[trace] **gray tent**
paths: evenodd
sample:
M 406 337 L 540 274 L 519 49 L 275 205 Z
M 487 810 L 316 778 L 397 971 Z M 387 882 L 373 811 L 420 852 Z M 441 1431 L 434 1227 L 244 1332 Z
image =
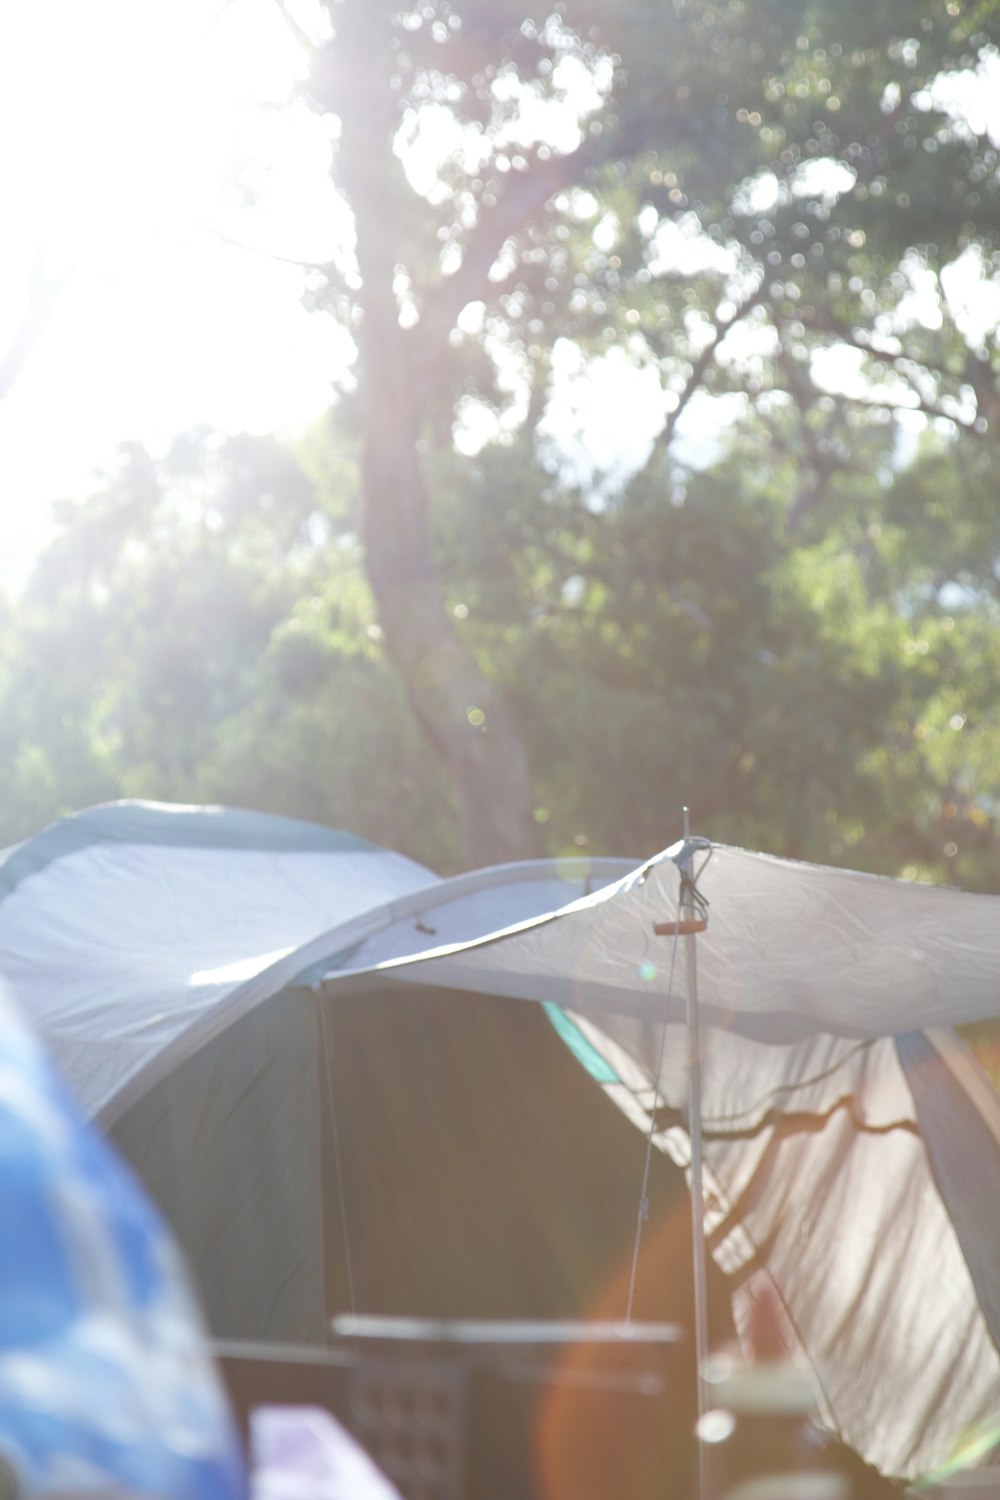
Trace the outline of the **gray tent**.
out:
M 410 861 L 315 826 L 233 812 L 120 804 L 67 819 L 7 855 L 0 866 L 0 967 L 72 1083 L 159 1195 L 187 1247 L 215 1329 L 245 1336 L 322 1339 L 328 1314 L 340 1308 L 449 1315 L 614 1315 L 636 1218 L 645 1132 L 659 1148 L 651 1217 L 674 1223 L 676 1170 L 688 1157 L 683 1008 L 671 939 L 655 936 L 654 923 L 677 913 L 678 874 L 670 852 L 644 867 L 518 865 L 443 882 Z M 942 1462 L 967 1431 L 990 1420 L 1000 1398 L 995 1196 L 1000 1182 L 1000 1112 L 993 1094 L 947 1026 L 1000 1011 L 1000 902 L 718 849 L 701 879 L 712 917 L 700 943 L 707 1236 L 740 1320 L 760 1276 L 776 1284 L 788 1314 L 788 1338 L 818 1370 L 829 1418 L 850 1443 L 888 1472 L 911 1474 Z M 665 1317 L 683 1308 L 682 1258 L 643 1279 L 648 1310 Z

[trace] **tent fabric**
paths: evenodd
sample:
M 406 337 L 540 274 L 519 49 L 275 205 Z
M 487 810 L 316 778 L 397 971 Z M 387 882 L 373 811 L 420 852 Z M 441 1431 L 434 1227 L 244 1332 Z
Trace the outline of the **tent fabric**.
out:
M 433 890 L 421 890 L 411 912 L 398 902 L 392 911 L 372 914 L 359 930 L 359 937 L 332 954 L 328 948 L 307 977 L 316 982 L 339 971 L 375 969 L 382 964 L 445 945 L 459 945 L 531 922 L 612 884 L 635 870 L 636 861 L 611 858 L 517 861 L 441 881 Z
M 311 972 L 353 955 L 412 951 L 443 936 L 456 941 L 535 916 L 630 868 L 627 861 L 536 861 L 442 881 L 410 860 L 329 830 L 231 810 L 120 804 L 68 818 L 0 860 L 0 963 L 88 1112 L 108 1130 L 167 1210 L 196 1271 L 217 1334 L 324 1342 L 329 1311 L 324 1283 L 342 1247 L 325 1245 L 324 1202 L 335 1189 L 318 1156 L 326 1082 L 316 1067 L 323 1046 L 315 999 L 303 986 Z
M 927 1149 L 930 1167 L 941 1199 L 946 1206 L 976 1290 L 978 1300 L 995 1341 L 1000 1342 L 1000 1258 L 996 1249 L 1000 1177 L 1000 1099 L 967 1051 L 945 1030 L 912 1034 L 897 1039 L 897 1047 L 916 1108 L 916 1118 Z
M 785 1045 L 822 1031 L 839 1037 L 872 1038 L 990 1018 L 1000 1012 L 1000 924 L 997 898 L 820 867 L 716 845 L 698 883 L 712 916 L 698 949 L 700 1009 L 707 1023 L 768 1044 Z M 631 1016 L 641 1025 L 667 1008 L 674 1019 L 683 1020 L 684 985 L 670 985 L 671 942 L 654 934 L 653 924 L 677 915 L 679 878 L 671 849 L 622 881 L 499 941 L 489 938 L 454 953 L 423 955 L 412 970 L 400 965 L 399 979 L 465 988 L 471 985 L 514 997 L 545 1000 L 596 1016 Z
M 581 888 L 589 890 L 607 873 L 619 875 L 623 861 L 595 861 L 593 870 L 573 860 L 526 862 L 500 866 L 447 880 L 434 879 L 342 922 L 300 945 L 256 955 L 210 974 L 219 986 L 212 1004 L 189 1004 L 178 994 L 169 1017 L 172 1032 L 166 1044 L 148 1050 L 143 1063 L 119 1083 L 95 1114 L 103 1125 L 111 1125 L 156 1082 L 259 1005 L 288 988 L 308 984 L 337 964 L 384 951 L 418 951 L 446 933 L 463 942 L 488 930 L 533 918 L 557 900 L 575 896 Z M 189 976 L 188 985 L 204 987 L 208 975 L 201 970 Z
M 884 1472 L 909 1478 L 946 1462 L 960 1435 L 993 1422 L 1000 1397 L 1000 1365 L 996 1345 L 996 1204 L 1000 1175 L 996 1099 L 952 1034 L 936 1035 L 952 1063 L 948 1070 L 924 1033 L 869 1040 L 818 1033 L 812 1039 L 774 1046 L 708 1025 L 701 1033 L 706 1225 L 710 1251 L 737 1289 L 764 1273 L 773 1281 L 787 1310 L 794 1351 L 813 1366 L 828 1422 L 844 1439 Z M 598 1022 L 578 1012 L 563 1012 L 563 1025 L 576 1031 L 575 1050 L 622 1111 L 680 1166 L 688 1167 L 686 1038 L 684 1026 L 603 1012 Z M 405 995 L 421 965 L 408 967 Z M 487 952 L 518 936 L 483 945 Z M 358 976 L 362 989 L 377 976 Z M 433 986 L 442 985 L 437 959 Z M 952 1156 L 965 1157 L 961 1175 Z
M 1000 903 L 993 899 L 715 848 L 697 884 L 710 905 L 707 931 L 697 939 L 707 1231 L 715 1259 L 740 1284 L 765 1271 L 781 1292 L 794 1342 L 817 1370 L 828 1418 L 849 1442 L 884 1471 L 910 1477 L 943 1461 L 958 1433 L 993 1420 L 1000 1398 L 995 1191 L 1000 1185 L 1000 1114 L 995 1097 L 952 1034 L 920 1031 L 993 1016 L 1000 1008 Z M 689 1164 L 684 945 L 654 933 L 653 924 L 678 915 L 679 879 L 670 851 L 620 883 L 516 931 L 380 968 L 379 982 L 470 988 L 558 1005 L 613 1100 L 680 1165 Z
M 124 1140 L 131 1160 L 158 1179 L 200 1271 L 212 1274 L 217 1332 L 316 1337 L 330 1308 L 330 1277 L 344 1273 L 330 1134 L 338 1095 L 351 1088 L 343 1052 L 347 1016 L 358 1019 L 352 1058 L 374 1069 L 369 1092 L 378 1107 L 379 1049 L 427 1026 L 450 994 L 475 1038 L 481 1017 L 528 1013 L 494 1004 L 512 999 L 546 1007 L 600 1103 L 600 1089 L 680 1167 L 688 1165 L 684 944 L 652 930 L 679 910 L 678 847 L 625 874 L 627 861 L 585 868 L 521 864 L 445 881 L 400 856 L 327 831 L 227 811 L 125 805 L 72 818 L 0 859 L 0 972 L 4 972 L 90 1113 Z M 829 1416 L 846 1440 L 886 1471 L 909 1476 L 944 1462 L 961 1432 L 990 1418 L 1000 1404 L 994 1198 L 1000 1175 L 997 1102 L 948 1028 L 1000 1013 L 1000 904 L 996 900 L 716 847 L 698 874 L 710 921 L 697 942 L 708 1238 L 717 1262 L 745 1298 L 761 1275 L 771 1277 L 786 1307 L 791 1335 L 818 1370 Z M 452 1066 L 446 1046 L 402 1047 L 393 1074 L 405 1128 L 404 1096 L 431 1121 Z M 490 1097 L 489 1044 L 468 1043 L 461 1068 L 478 1086 L 450 1096 L 457 1112 L 490 1102 L 496 1131 L 521 1097 L 513 1085 Z M 359 1188 L 363 1140 L 347 1140 L 347 1179 Z
M 358 951 L 367 964 L 391 954 L 416 952 L 432 941 L 460 942 L 536 916 L 634 868 L 634 861 L 531 861 L 444 881 L 416 862 L 342 832 L 295 820 L 227 808 L 124 802 L 90 809 L 61 820 L 0 857 L 0 969 L 57 1056 L 63 1074 L 87 1111 L 108 1126 L 170 1070 L 253 1008 L 315 966 L 322 970 Z
M 170 1050 L 190 1031 L 205 1038 L 227 1022 L 222 1003 L 240 984 L 337 924 L 437 880 L 432 872 L 402 856 L 314 825 L 237 811 L 125 803 L 68 818 L 7 854 L 0 866 L 0 968 L 24 1010 L 54 1050 L 64 1077 L 88 1113 L 100 1117 L 150 1064 L 169 1065 Z
M 415 995 L 392 988 L 326 1001 L 328 1026 L 315 1026 L 315 997 L 291 990 L 256 1008 L 162 1079 L 115 1123 L 110 1135 L 165 1207 L 195 1269 L 210 1324 L 219 1336 L 323 1344 L 330 1316 L 349 1311 L 443 1318 L 529 1317 L 574 1319 L 588 1315 L 631 1257 L 643 1139 L 578 1066 L 538 1008 L 449 991 Z M 681 1230 L 679 1263 L 646 1285 L 643 1307 L 662 1321 L 685 1314 L 691 1230 Z M 654 1177 L 656 1209 L 679 1215 L 683 1178 L 666 1159 Z M 623 1317 L 626 1297 L 621 1287 L 606 1316 Z
M 209 1325 L 217 1336 L 323 1345 L 329 1311 L 325 1299 L 324 1182 L 320 1159 L 321 1097 L 317 1065 L 318 1035 L 313 1008 L 300 993 L 284 992 L 243 1015 L 228 1028 L 182 1058 L 118 1115 L 107 1133 L 167 1214 L 193 1269 Z
M 237 809 L 128 801 L 90 808 L 53 823 L 33 838 L 5 852 L 0 868 L 0 893 L 13 889 L 23 879 L 71 851 L 96 844 L 136 844 L 214 848 L 334 851 L 370 850 L 373 846 L 354 835 L 307 822 Z
M 994 1307 L 978 1293 L 996 1279 L 995 1196 L 1000 1153 L 981 1139 L 989 1125 L 923 1036 L 861 1042 L 826 1036 L 782 1050 L 787 1084 L 768 1087 L 758 1110 L 729 1109 L 727 1077 L 746 1099 L 765 1050 L 734 1033 L 702 1031 L 706 1232 L 709 1249 L 737 1287 L 751 1287 L 762 1272 L 773 1282 L 787 1311 L 793 1351 L 813 1365 L 828 1422 L 883 1472 L 909 1476 L 941 1464 L 959 1434 L 994 1418 L 1000 1391 Z M 644 1132 L 654 1125 L 654 1142 L 682 1167 L 690 1165 L 685 1089 L 678 1090 L 686 1044 L 679 1027 L 668 1027 L 660 1089 L 651 1087 L 658 1050 L 637 1062 L 600 1027 L 578 1015 L 573 1020 L 616 1074 L 606 1091 Z M 961 1181 L 944 1161 L 945 1194 L 928 1159 L 927 1127 L 935 1150 L 975 1150 L 977 1181 Z M 915 1065 L 939 1122 L 922 1118 L 909 1083 Z M 950 1053 L 962 1049 L 947 1038 Z

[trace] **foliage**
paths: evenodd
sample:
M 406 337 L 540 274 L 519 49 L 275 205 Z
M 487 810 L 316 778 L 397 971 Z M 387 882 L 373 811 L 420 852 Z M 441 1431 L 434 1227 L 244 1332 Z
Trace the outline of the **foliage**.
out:
M 182 801 L 220 801 L 318 819 L 446 863 L 455 854 L 437 830 L 447 830 L 441 777 L 413 749 L 413 735 L 396 684 L 380 662 L 368 593 L 359 574 L 356 541 L 340 529 L 298 460 L 271 440 L 196 432 L 178 440 L 160 463 L 139 447 L 126 447 L 96 493 L 64 509 L 60 532 L 42 558 L 19 610 L 6 621 L 8 647 L 0 694 L 0 770 L 3 780 L 3 843 L 26 835 L 59 813 L 120 795 Z
M 731 454 L 675 491 L 665 462 L 595 513 L 540 478 L 512 448 L 482 456 L 448 510 L 443 568 L 478 653 L 496 653 L 530 739 L 537 807 L 551 847 L 648 855 L 678 834 L 682 802 L 715 838 L 805 858 L 986 888 L 1000 886 L 997 840 L 997 584 L 991 560 L 1000 555 L 1000 520 L 965 474 L 963 450 L 935 441 L 904 470 L 882 473 L 870 448 L 868 480 L 852 472 L 833 485 L 823 520 L 807 539 L 787 523 L 797 498 L 792 467 L 753 461 L 769 437 L 764 430 L 736 441 Z M 946 539 L 898 524 L 899 509 L 936 508 L 949 495 L 955 519 Z
M 396 303 L 406 320 L 438 413 L 475 396 L 497 401 L 497 359 L 520 358 L 525 378 L 545 380 L 552 340 L 575 337 L 600 349 L 631 335 L 634 357 L 654 361 L 679 400 L 687 389 L 776 386 L 812 400 L 808 353 L 844 341 L 892 377 L 895 399 L 962 412 L 978 382 L 990 393 L 984 342 L 967 343 L 947 313 L 939 329 L 912 315 L 914 280 L 974 251 L 989 274 L 998 225 L 997 153 L 981 123 L 962 115 L 954 78 L 995 54 L 997 19 L 993 7 L 791 0 L 717 5 L 580 0 L 556 6 L 546 22 L 528 19 L 522 4 L 442 3 L 410 9 L 331 2 L 332 38 L 316 55 L 310 98 L 354 127 L 354 112 L 373 122 L 365 142 L 373 155 L 382 130 L 396 149 L 377 204 L 368 200 L 365 179 L 340 181 L 360 224 L 377 211 Z M 713 356 L 731 324 L 752 313 L 772 326 L 783 358 L 767 360 L 763 379 L 726 359 L 700 359 L 708 339 Z M 312 299 L 356 323 L 357 291 L 332 268 Z M 462 309 L 479 300 L 484 334 L 462 329 Z
M 752 781 L 760 830 L 800 819 L 829 743 L 845 744 L 860 765 L 877 752 L 872 727 L 892 651 L 878 673 L 830 659 L 861 644 L 815 619 L 807 582 L 769 581 L 766 545 L 758 578 L 718 595 L 742 548 L 744 513 L 729 515 L 734 469 L 697 483 L 684 476 L 683 423 L 724 396 L 745 452 L 775 481 L 770 530 L 785 526 L 828 580 L 820 590 L 848 612 L 870 586 L 860 558 L 838 563 L 843 503 L 857 478 L 872 504 L 869 455 L 892 487 L 894 413 L 925 418 L 953 435 L 988 436 L 995 413 L 996 292 L 973 313 L 948 291 L 960 262 L 969 286 L 992 288 L 998 253 L 998 153 L 967 93 L 972 75 L 995 65 L 997 7 L 888 0 L 765 0 L 764 4 L 573 0 L 531 17 L 516 0 L 441 0 L 415 8 L 328 0 L 329 36 L 315 45 L 307 93 L 312 108 L 336 118 L 333 175 L 353 214 L 357 244 L 312 281 L 310 300 L 349 324 L 360 344 L 355 404 L 361 436 L 361 537 L 379 619 L 415 716 L 455 785 L 467 851 L 491 858 L 531 844 L 524 776 L 506 774 L 529 742 L 533 777 L 543 779 L 560 736 L 508 713 L 496 685 L 516 675 L 471 627 L 458 631 L 446 605 L 451 579 L 430 548 L 445 497 L 464 481 L 448 457 L 454 435 L 468 448 L 469 422 L 527 446 L 554 429 L 555 373 L 572 349 L 586 371 L 611 350 L 659 382 L 664 414 L 649 473 L 610 506 L 608 484 L 564 507 L 569 545 L 620 565 L 575 572 L 594 691 L 622 692 L 654 655 L 665 663 L 656 715 L 638 715 L 683 783 L 712 766 L 706 809 L 727 820 Z M 798 756 L 782 737 L 788 698 L 813 703 L 818 673 L 842 676 L 847 697 L 832 718 L 819 703 Z M 769 641 L 753 652 L 735 618 L 757 588 L 775 601 Z M 456 688 L 427 699 L 418 686 L 428 660 L 452 661 Z M 691 717 L 692 688 L 677 652 L 718 699 L 705 725 Z M 861 769 L 833 798 L 852 792 L 855 819 L 870 817 Z M 686 518 L 660 516 L 657 495 L 692 495 Z M 759 722 L 763 753 L 741 745 L 749 709 Z M 741 689 L 726 687 L 729 649 L 746 665 Z M 509 641 L 530 629 L 530 617 L 507 614 L 501 629 Z M 730 563 L 712 550 L 722 529 L 734 538 Z M 627 549 L 655 535 L 653 552 L 630 562 Z M 476 735 L 467 722 L 472 694 L 482 696 Z M 711 592 L 711 631 L 694 623 Z M 475 822 L 484 807 L 502 803 L 502 817 Z M 670 603 L 682 577 L 690 610 Z M 467 490 L 462 503 L 493 533 Z M 814 847 L 805 826 L 788 844 Z M 753 546 L 767 535 L 753 519 Z
M 728 455 L 675 490 L 665 457 L 618 497 L 593 510 L 540 469 L 527 443 L 492 448 L 439 480 L 435 552 L 455 624 L 514 702 L 530 748 L 537 825 L 548 849 L 648 855 L 676 835 L 682 801 L 714 838 L 808 858 L 989 888 L 1000 884 L 997 837 L 998 679 L 997 578 L 989 559 L 1000 555 L 1000 517 L 988 502 L 989 468 L 963 449 L 937 440 L 886 481 L 877 460 L 889 434 L 870 434 L 868 478 L 845 476 L 808 539 L 787 525 L 797 490 L 792 466 L 755 461 L 768 433 L 742 434 Z M 271 441 L 192 433 L 160 462 L 129 448 L 97 494 L 68 510 L 20 609 L 1 623 L 7 639 L 0 705 L 6 841 L 22 836 L 60 811 L 118 795 L 244 804 L 345 825 L 447 870 L 458 865 L 444 782 L 386 664 L 350 518 L 351 460 L 331 465 L 329 433 L 302 445 L 298 459 Z M 325 462 L 317 483 L 306 472 L 318 450 Z M 941 526 L 941 495 L 953 497 L 947 526 Z
M 981 886 L 996 886 L 997 517 L 991 482 L 996 414 L 998 156 L 969 90 L 996 63 L 997 6 L 888 0 L 698 0 L 568 0 L 530 18 L 519 0 L 434 0 L 417 8 L 332 0 L 311 52 L 308 100 L 333 141 L 332 171 L 353 213 L 357 237 L 308 276 L 307 300 L 351 329 L 360 355 L 336 417 L 290 454 L 271 441 L 192 434 L 160 462 L 134 449 L 65 522 L 20 611 L 5 621 L 0 757 L 10 838 L 62 808 L 120 793 L 242 801 L 342 823 L 450 869 L 470 856 L 454 813 L 493 803 L 479 857 L 536 845 L 646 854 L 676 833 L 681 802 L 711 835 L 793 854 Z M 632 473 L 586 470 L 567 439 L 567 407 L 586 431 L 588 381 L 601 368 L 621 380 L 623 413 L 639 371 L 660 390 L 661 414 Z M 527 789 L 502 773 L 521 756 Z

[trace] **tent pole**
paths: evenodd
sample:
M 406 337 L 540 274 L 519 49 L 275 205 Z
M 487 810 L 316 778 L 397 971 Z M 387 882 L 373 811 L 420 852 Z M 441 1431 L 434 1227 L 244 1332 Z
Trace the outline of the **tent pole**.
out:
M 708 1410 L 709 1398 L 705 1371 L 709 1351 L 706 1258 L 704 1220 L 701 1087 L 701 1053 L 697 979 L 697 934 L 707 929 L 707 903 L 697 890 L 697 879 L 711 855 L 712 845 L 707 839 L 690 837 L 689 808 L 683 807 L 684 839 L 667 852 L 679 871 L 680 883 L 676 921 L 654 921 L 653 930 L 658 936 L 684 937 L 686 988 L 686 1024 L 688 1055 L 688 1101 L 687 1118 L 690 1158 L 690 1183 L 692 1226 L 692 1249 L 698 1426 L 699 1500 L 709 1500 L 710 1486 L 708 1448 L 701 1435 L 703 1418 Z M 706 857 L 697 873 L 693 868 L 695 856 L 700 853 Z
M 690 1148 L 693 1272 L 698 1426 L 699 1500 L 708 1500 L 709 1490 L 707 1446 L 700 1435 L 701 1422 L 709 1405 L 705 1372 L 708 1352 L 707 1281 L 703 1202 L 702 1122 L 701 1115 L 701 1059 L 697 977 L 697 932 L 701 915 L 694 901 L 694 884 L 691 869 L 694 852 L 690 839 L 689 810 L 684 807 L 684 850 L 678 865 L 682 875 L 679 914 L 684 935 L 686 990 L 686 1026 L 688 1049 L 688 1129 Z

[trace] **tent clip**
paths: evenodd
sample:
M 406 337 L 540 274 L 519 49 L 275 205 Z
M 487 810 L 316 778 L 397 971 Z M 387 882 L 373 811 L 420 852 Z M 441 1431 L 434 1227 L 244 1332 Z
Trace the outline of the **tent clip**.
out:
M 711 852 L 711 846 L 708 840 L 697 838 L 686 838 L 668 852 L 678 867 L 680 882 L 678 909 L 678 920 L 653 922 L 653 933 L 658 936 L 680 936 L 695 935 L 706 931 L 708 923 L 708 901 L 697 889 L 697 880 Z M 697 852 L 707 852 L 707 857 L 697 874 L 692 873 L 693 858 Z
M 707 929 L 707 919 L 696 917 L 676 921 L 654 922 L 653 927 L 654 934 L 660 936 L 691 935 L 703 932 Z

